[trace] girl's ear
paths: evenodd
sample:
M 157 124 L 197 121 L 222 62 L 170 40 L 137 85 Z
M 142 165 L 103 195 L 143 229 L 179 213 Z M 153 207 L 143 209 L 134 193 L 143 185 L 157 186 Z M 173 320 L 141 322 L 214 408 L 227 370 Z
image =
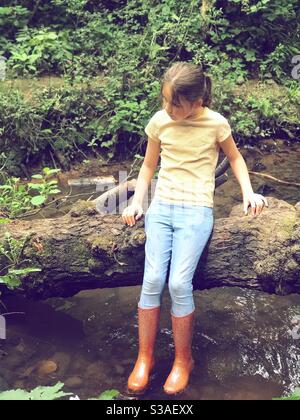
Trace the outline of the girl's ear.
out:
M 203 105 L 203 99 L 199 99 L 194 102 L 194 106 L 195 108 L 202 107 Z

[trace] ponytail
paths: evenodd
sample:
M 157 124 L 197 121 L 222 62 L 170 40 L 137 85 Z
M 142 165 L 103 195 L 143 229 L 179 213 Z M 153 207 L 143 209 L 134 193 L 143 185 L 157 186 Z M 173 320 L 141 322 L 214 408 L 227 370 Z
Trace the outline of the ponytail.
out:
M 203 99 L 203 106 L 211 107 L 212 95 L 212 81 L 210 76 L 206 75 L 204 75 L 204 79 L 205 89 Z

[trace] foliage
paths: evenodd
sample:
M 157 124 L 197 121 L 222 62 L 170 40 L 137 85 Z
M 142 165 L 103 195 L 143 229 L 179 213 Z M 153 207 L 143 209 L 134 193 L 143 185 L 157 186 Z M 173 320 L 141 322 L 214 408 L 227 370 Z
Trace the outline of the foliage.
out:
M 36 388 L 29 392 L 25 390 L 21 389 L 6 391 L 0 393 L 0 400 L 56 400 L 66 396 L 72 395 L 72 393 L 67 393 L 61 390 L 63 388 L 64 384 L 59 381 L 56 385 L 52 386 L 41 386 Z
M 182 60 L 205 64 L 205 72 L 212 75 L 214 83 L 214 108 L 228 116 L 239 141 L 246 141 L 252 137 L 263 138 L 278 134 L 296 138 L 299 132 L 299 83 L 291 78 L 292 57 L 299 54 L 299 3 L 295 0 L 213 0 L 181 2 L 177 0 L 130 0 L 126 1 L 58 0 L 35 2 L 23 0 L 19 5 L 20 22 L 5 36 L 9 47 L 5 54 L 8 61 L 8 71 L 15 75 L 39 75 L 53 73 L 62 75 L 66 83 L 60 88 L 51 88 L 24 96 L 19 91 L 0 89 L 0 151 L 6 154 L 6 168 L 10 174 L 20 175 L 22 166 L 45 159 L 58 160 L 58 164 L 62 166 L 80 158 L 87 161 L 90 155 L 105 155 L 108 160 L 144 152 L 144 126 L 160 105 L 159 97 L 160 79 L 164 71 L 172 62 Z M 258 93 L 252 92 L 250 81 L 255 78 L 263 86 Z M 273 86 L 281 85 L 282 105 L 280 97 L 273 98 Z M 4 8 L 15 8 L 14 1 L 6 0 Z M 2 25 L 9 24 L 9 14 L 3 13 Z M 239 93 L 245 87 L 251 90 Z
M 66 67 L 68 61 L 72 59 L 73 48 L 70 44 L 68 38 L 68 32 L 66 31 L 55 32 L 46 28 L 36 29 L 27 29 L 20 30 L 16 39 L 16 42 L 10 51 L 11 54 L 7 64 L 13 71 L 23 76 L 31 73 L 36 75 L 42 72 L 62 73 Z
M 104 391 L 100 396 L 93 398 L 89 398 L 89 400 L 113 400 L 118 394 L 119 396 L 119 391 L 112 389 L 110 390 Z
M 7 273 L 0 277 L 0 284 L 6 285 L 9 289 L 13 289 L 21 285 L 21 281 L 23 277 L 30 273 L 35 272 L 41 271 L 41 269 L 34 267 L 26 267 L 20 268 L 24 263 L 30 261 L 29 259 L 23 257 L 23 251 L 26 244 L 29 238 L 28 236 L 20 240 L 13 238 L 9 232 L 5 232 L 4 239 L 3 243 L 0 243 L 0 257 L 3 256 L 7 259 L 10 264 L 0 270 L 8 269 Z
M 49 2 L 22 1 L 17 7 L 13 0 L 7 0 L 5 6 L 0 8 L 0 32 L 6 34 L 5 39 L 7 46 L 4 50 L 9 61 L 17 73 L 58 71 L 64 74 L 67 69 L 66 62 L 71 60 L 70 71 L 89 75 L 98 70 L 110 71 L 116 63 L 120 63 L 115 55 L 130 53 L 144 62 L 148 60 L 165 65 L 177 54 L 183 59 L 192 59 L 197 52 L 205 62 L 230 66 L 238 77 L 260 73 L 265 76 L 279 78 L 290 73 L 290 65 L 291 57 L 299 53 L 299 3 L 295 0 L 192 0 L 188 2 L 181 2 L 177 0 L 146 0 L 142 1 L 132 0 L 115 2 L 86 0 L 53 0 Z M 137 50 L 131 48 L 133 44 L 137 45 Z
M 256 1 L 244 0 L 230 0 L 225 2 L 217 1 L 210 1 L 211 5 L 208 9 L 204 18 L 206 39 L 210 46 L 230 55 L 230 59 L 241 59 L 251 73 L 260 71 L 262 76 L 275 77 L 277 81 L 285 74 L 290 73 L 290 65 L 292 56 L 297 54 L 297 45 L 299 41 L 297 29 L 299 14 L 299 6 L 296 0 L 283 1 L 279 0 L 260 0 Z
M 14 239 L 9 232 L 5 232 L 4 241 L 0 245 L 0 254 L 4 255 L 10 262 L 11 264 L 15 266 L 21 264 L 21 258 L 23 253 L 24 247 L 28 239 L 27 237 L 21 240 Z
M 58 181 L 56 180 L 46 180 L 54 174 L 60 172 L 60 169 L 51 169 L 46 166 L 43 170 L 43 174 L 32 175 L 32 178 L 41 181 L 38 183 L 31 183 L 27 184 L 30 191 L 31 190 L 37 190 L 39 194 L 31 198 L 31 204 L 34 206 L 39 206 L 45 203 L 47 199 L 50 195 L 57 194 L 61 192 L 57 187 Z
M 20 178 L 14 177 L 8 178 L 4 180 L 4 184 L 0 186 L 0 214 L 10 218 L 14 218 L 19 216 L 44 204 L 49 196 L 57 194 L 61 191 L 57 187 L 58 180 L 49 180 L 50 177 L 60 171 L 60 169 L 51 169 L 46 167 L 42 169 L 43 174 L 37 174 L 32 176 L 32 180 L 38 180 L 38 182 L 32 182 L 24 184 L 20 183 Z M 39 194 L 32 195 L 32 193 L 37 193 Z
M 13 218 L 22 215 L 32 209 L 37 208 L 44 204 L 50 195 L 59 193 L 60 191 L 57 187 L 57 180 L 49 180 L 48 178 L 60 171 L 59 169 L 52 169 L 45 167 L 42 174 L 33 175 L 31 179 L 39 181 L 36 183 L 20 184 L 20 179 L 15 177 L 6 179 L 4 185 L 0 185 L 0 214 L 6 216 L 6 218 L 1 217 L 0 223 L 7 223 Z M 38 272 L 42 270 L 35 267 L 24 267 L 24 264 L 31 261 L 23 256 L 23 252 L 25 245 L 29 238 L 28 236 L 20 240 L 13 238 L 9 232 L 5 232 L 4 240 L 0 245 L 0 257 L 5 258 L 5 262 L 1 261 L 2 271 L 6 270 L 6 273 L 0 277 L 0 283 L 6 285 L 10 290 L 20 286 L 22 281 L 23 277 L 31 273 Z M 32 195 L 32 192 L 39 194 Z
M 22 277 L 30 273 L 36 272 L 40 272 L 41 270 L 42 269 L 31 267 L 26 267 L 28 268 L 16 269 L 9 269 L 7 273 L 4 276 L 0 276 L 0 284 L 4 284 L 7 288 L 12 290 L 20 286 L 22 282 Z
M 20 5 L 12 5 L 10 6 L 0 7 L 0 55 L 7 54 L 13 46 L 12 38 L 13 38 L 15 33 L 26 25 L 30 13 L 28 9 Z
M 148 64 L 138 69 L 132 63 L 121 60 L 125 76 L 114 74 L 98 79 L 88 81 L 84 84 L 74 84 L 66 83 L 63 87 L 43 89 L 32 94 L 30 100 L 16 90 L 0 92 L 0 148 L 6 157 L 0 159 L 0 168 L 3 164 L 8 174 L 22 176 L 22 165 L 27 165 L 44 159 L 49 166 L 55 159 L 58 166 L 62 162 L 57 160 L 57 153 L 61 153 L 67 163 L 77 160 L 87 160 L 91 156 L 104 156 L 108 159 L 126 157 L 129 153 L 132 157 L 137 153 L 144 155 L 145 141 L 144 127 L 154 112 L 160 108 L 159 87 L 159 76 L 155 74 L 154 69 Z M 228 117 L 238 141 L 244 142 L 251 138 L 268 138 L 275 135 L 296 138 L 299 132 L 299 116 L 300 94 L 299 83 L 294 80 L 281 85 L 271 81 L 246 82 L 240 85 L 230 78 L 224 79 L 216 67 L 212 67 L 211 74 L 213 78 L 213 101 L 212 108 Z M 18 207 L 32 206 L 29 200 L 20 205 L 20 200 L 18 196 L 16 201 L 10 201 L 16 203 L 14 211 L 18 212 Z M 7 194 L 17 194 L 12 188 Z
M 296 388 L 292 395 L 287 396 L 283 397 L 278 397 L 272 399 L 274 400 L 300 400 L 300 388 Z
M 28 391 L 21 389 L 11 390 L 0 393 L 0 401 L 9 400 L 57 400 L 68 396 L 72 396 L 72 393 L 62 391 L 64 384 L 59 381 L 56 385 L 50 386 L 40 386 L 28 392 Z M 93 398 L 89 398 L 89 400 L 113 400 L 118 394 L 119 396 L 119 391 L 113 389 L 102 392 L 102 394 L 97 397 Z M 72 399 L 79 399 L 78 397 L 76 398 L 69 398 Z

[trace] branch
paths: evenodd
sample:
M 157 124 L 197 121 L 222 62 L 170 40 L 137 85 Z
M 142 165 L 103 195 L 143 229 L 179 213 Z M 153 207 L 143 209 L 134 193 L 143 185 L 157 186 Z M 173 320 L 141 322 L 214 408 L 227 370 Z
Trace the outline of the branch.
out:
M 250 171 L 249 170 L 249 174 L 257 176 L 264 178 L 270 179 L 278 183 L 286 185 L 290 185 L 300 187 L 300 183 L 293 182 L 281 180 L 270 175 L 258 172 Z

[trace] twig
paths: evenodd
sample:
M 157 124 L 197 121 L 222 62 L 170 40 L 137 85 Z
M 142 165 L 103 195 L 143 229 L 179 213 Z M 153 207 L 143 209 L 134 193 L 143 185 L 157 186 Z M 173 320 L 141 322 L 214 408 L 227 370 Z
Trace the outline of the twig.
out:
M 278 183 L 286 185 L 290 185 L 300 187 L 300 183 L 293 182 L 281 180 L 272 176 L 268 174 L 261 173 L 259 172 L 249 171 L 248 170 L 249 174 L 257 176 L 264 178 L 270 179 Z
M 19 314 L 24 315 L 27 313 L 23 312 L 11 312 L 7 313 L 2 313 L 1 316 L 14 315 Z
M 81 193 L 72 195 L 69 194 L 65 196 L 61 197 L 60 197 L 51 201 L 35 211 L 30 212 L 15 216 L 15 219 L 20 218 L 18 219 L 22 219 L 25 217 L 31 216 L 36 214 L 42 210 L 48 207 L 52 204 L 56 202 L 61 200 L 65 200 L 69 198 L 72 198 L 80 196 L 87 195 L 87 193 Z M 96 191 L 95 193 L 92 194 L 96 194 Z

